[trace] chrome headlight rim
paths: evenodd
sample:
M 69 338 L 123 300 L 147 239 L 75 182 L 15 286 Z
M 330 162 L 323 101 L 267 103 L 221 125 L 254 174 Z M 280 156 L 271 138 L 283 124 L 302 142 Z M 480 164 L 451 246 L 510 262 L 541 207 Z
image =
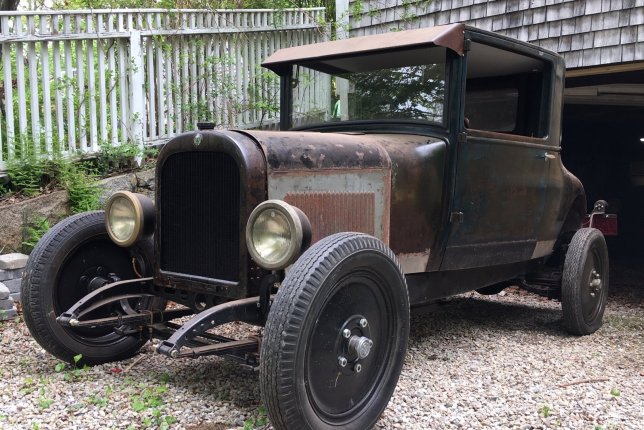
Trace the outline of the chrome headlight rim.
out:
M 307 244 L 307 236 L 310 240 L 310 232 L 306 231 L 310 229 L 307 219 L 301 219 L 306 217 L 303 212 L 299 210 L 295 207 L 281 200 L 268 200 L 259 204 L 252 212 L 249 218 L 246 228 L 246 239 L 247 247 L 252 259 L 261 267 L 268 270 L 280 270 L 285 268 L 294 262 Z M 253 228 L 260 215 L 269 210 L 274 210 L 279 212 L 286 220 L 288 224 L 291 236 L 287 250 L 281 259 L 273 262 L 267 260 L 258 252 L 253 239 Z
M 113 242 L 122 247 L 129 247 L 138 241 L 142 237 L 144 220 L 144 210 L 142 205 L 136 194 L 128 191 L 116 191 L 108 200 L 105 209 L 105 224 L 108 235 Z M 120 239 L 115 235 L 110 226 L 110 215 L 113 204 L 119 199 L 123 198 L 131 204 L 134 211 L 134 227 L 131 235 L 125 239 Z

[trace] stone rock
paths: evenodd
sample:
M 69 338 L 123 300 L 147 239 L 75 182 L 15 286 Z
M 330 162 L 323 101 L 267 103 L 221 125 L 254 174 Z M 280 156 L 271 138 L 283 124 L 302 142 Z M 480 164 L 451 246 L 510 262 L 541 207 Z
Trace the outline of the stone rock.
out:
M 22 277 L 23 268 L 19 268 L 21 269 L 7 270 L 0 269 L 0 281 L 3 281 Z
M 19 253 L 12 253 L 8 254 L 0 255 L 0 269 L 9 270 L 13 270 L 23 268 L 25 267 L 28 259 L 27 255 Z
M 0 223 L 2 230 L 0 237 L 0 251 L 19 250 L 23 239 L 23 224 L 26 219 L 33 219 L 34 215 L 47 218 L 52 226 L 63 218 L 69 215 L 68 200 L 68 195 L 66 191 L 59 191 L 21 201 L 11 204 L 3 204 L 0 208 Z M 154 198 L 154 189 L 155 173 L 154 169 L 135 172 L 104 179 L 100 183 L 103 190 L 100 200 L 102 205 L 115 191 L 124 190 L 138 192 Z
M 16 309 L 12 309 L 14 308 L 7 310 L 0 310 L 0 321 L 4 320 L 8 320 L 12 318 L 16 317 L 17 313 Z
M 10 295 L 11 300 L 14 302 L 21 302 L 21 293 L 19 290 L 18 292 L 12 293 Z
M 0 300 L 4 300 L 8 298 L 10 294 L 10 290 L 8 288 L 4 283 L 0 282 Z
M 19 250 L 22 241 L 23 223 L 25 218 L 33 219 L 34 216 L 40 216 L 48 219 L 52 226 L 61 219 L 69 214 L 68 205 L 68 196 L 66 191 L 58 191 L 52 193 L 25 200 L 12 204 L 8 204 L 0 206 L 0 225 L 2 225 L 2 234 L 0 234 L 0 250 Z
M 0 300 L 0 311 L 5 310 L 13 309 L 14 307 L 14 301 L 9 298 L 8 298 L 4 300 Z
M 108 178 L 101 180 L 100 184 L 103 189 L 100 199 L 100 203 L 104 205 L 108 198 L 116 191 L 128 191 L 140 193 L 146 195 L 151 198 L 154 198 L 154 189 L 155 173 L 154 169 L 150 169 Z
M 119 191 L 135 191 L 130 181 L 129 175 L 120 175 L 101 180 L 100 185 L 102 189 L 101 195 L 99 199 L 101 205 L 104 206 L 107 200 L 114 192 Z
M 4 281 L 5 286 L 9 289 L 10 293 L 15 293 L 20 291 L 22 279 L 20 278 L 15 278 L 17 279 L 8 280 Z

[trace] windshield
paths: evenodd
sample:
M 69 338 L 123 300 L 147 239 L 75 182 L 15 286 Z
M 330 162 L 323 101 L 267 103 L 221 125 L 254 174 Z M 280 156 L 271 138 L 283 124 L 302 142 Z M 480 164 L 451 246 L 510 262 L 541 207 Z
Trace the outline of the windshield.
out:
M 418 49 L 350 58 L 322 61 L 304 65 L 294 65 L 291 84 L 292 92 L 292 125 L 296 127 L 333 122 L 363 120 L 419 120 L 442 124 L 444 112 L 445 94 L 445 50 L 441 48 L 423 48 Z

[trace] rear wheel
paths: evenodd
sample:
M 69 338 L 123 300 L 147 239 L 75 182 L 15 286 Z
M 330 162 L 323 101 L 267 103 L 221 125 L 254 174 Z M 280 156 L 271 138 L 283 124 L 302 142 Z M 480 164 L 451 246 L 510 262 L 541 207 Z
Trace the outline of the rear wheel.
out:
M 370 236 L 354 233 L 339 233 L 323 239 L 308 250 L 291 269 L 280 287 L 269 314 L 261 349 L 260 379 L 262 396 L 275 429 L 367 429 L 373 426 L 388 403 L 397 382 L 405 356 L 409 329 L 409 303 L 405 280 L 392 252 L 380 241 Z
M 134 337 L 119 335 L 110 328 L 69 328 L 60 326 L 55 318 L 67 310 L 83 296 L 109 282 L 134 278 L 152 270 L 152 241 L 143 241 L 131 249 L 119 247 L 108 238 L 104 223 L 104 212 L 98 211 L 79 214 L 61 221 L 42 237 L 30 256 L 22 283 L 22 293 L 25 322 L 36 341 L 49 352 L 64 361 L 74 362 L 74 356 L 80 354 L 82 363 L 95 364 L 127 358 L 135 354 L 146 341 Z M 130 312 L 137 304 L 130 301 L 124 301 L 107 309 L 101 308 L 89 315 L 89 319 Z
M 593 333 L 601 327 L 608 294 L 609 282 L 609 264 L 607 246 L 604 238 L 600 231 L 592 228 L 584 228 L 577 231 L 571 241 L 566 254 L 563 271 L 561 297 L 564 325 L 569 332 L 576 335 L 585 335 Z

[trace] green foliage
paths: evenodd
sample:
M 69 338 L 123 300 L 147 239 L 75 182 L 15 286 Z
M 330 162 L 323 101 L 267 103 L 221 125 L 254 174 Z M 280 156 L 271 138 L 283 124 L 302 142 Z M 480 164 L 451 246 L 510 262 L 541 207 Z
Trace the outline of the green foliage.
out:
M 7 173 L 9 181 L 5 188 L 10 192 L 30 197 L 54 188 L 62 188 L 68 191 L 70 200 L 70 210 L 75 213 L 99 208 L 100 190 L 95 176 L 81 165 L 64 157 L 57 151 L 51 158 L 45 154 L 36 154 L 29 148 L 34 148 L 33 143 L 21 138 L 20 144 L 15 147 L 16 157 L 7 162 Z M 25 226 L 27 233 L 31 227 L 35 235 L 23 235 L 24 246 L 33 248 L 35 242 L 31 239 L 39 237 L 38 233 L 44 233 L 45 224 L 41 221 L 34 223 L 32 219 L 29 224 Z
M 167 391 L 167 384 L 154 387 L 145 387 L 141 393 L 131 397 L 131 406 L 134 411 L 138 413 L 147 413 L 142 418 L 142 422 L 145 427 L 157 426 L 161 429 L 167 429 L 176 422 L 176 418 L 170 415 L 164 415 L 163 410 L 165 402 L 163 396 Z
M 40 239 L 51 227 L 48 219 L 40 215 L 36 215 L 29 219 L 26 215 L 23 221 L 23 236 L 21 244 L 22 252 L 26 254 L 30 253 Z
M 23 194 L 29 197 L 39 194 L 43 189 L 44 182 L 46 181 L 45 175 L 50 166 L 47 160 L 34 154 L 33 152 L 21 151 L 20 148 L 16 148 L 16 157 L 8 160 L 6 170 L 11 182 L 5 187 L 9 190 Z M 25 147 L 30 144 L 25 143 Z
M 63 188 L 68 191 L 70 209 L 72 213 L 78 213 L 97 209 L 101 206 L 99 200 L 101 192 L 96 176 L 84 170 L 77 164 L 70 163 L 63 165 L 60 174 L 60 182 Z
M 254 430 L 265 427 L 268 422 L 267 413 L 266 407 L 260 406 L 255 412 L 254 416 L 244 421 L 244 425 L 243 430 Z
M 49 408 L 54 402 L 54 400 L 46 396 L 46 393 L 44 388 L 40 388 L 38 398 L 38 407 L 43 410 Z
M 96 394 L 91 394 L 87 400 L 89 404 L 100 407 L 106 407 L 109 403 L 109 399 L 113 391 L 112 387 L 108 385 L 103 396 Z
M 547 405 L 542 405 L 538 410 L 538 412 L 542 417 L 547 418 L 552 415 L 552 408 Z
M 131 143 L 126 143 L 119 145 L 113 145 L 106 143 L 100 146 L 100 152 L 92 159 L 85 160 L 86 165 L 97 175 L 104 176 L 137 168 L 137 157 L 145 162 L 155 157 L 159 151 L 153 147 L 144 147 Z
M 621 391 L 614 387 L 613 387 L 610 392 L 611 395 L 615 397 L 617 397 L 621 395 Z

